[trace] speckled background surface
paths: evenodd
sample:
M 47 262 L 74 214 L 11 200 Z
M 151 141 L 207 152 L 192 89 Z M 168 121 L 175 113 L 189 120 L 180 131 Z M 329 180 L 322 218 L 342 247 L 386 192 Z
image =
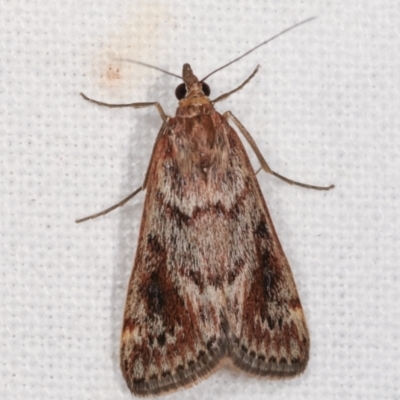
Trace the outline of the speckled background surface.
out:
M 10 1 L 0 3 L 0 205 L 0 399 L 131 399 L 119 369 L 118 350 L 125 294 L 134 257 L 144 195 L 139 195 L 121 210 L 78 226 L 74 220 L 112 205 L 141 185 L 154 141 L 161 123 L 156 110 L 108 109 L 85 102 L 78 92 L 105 102 L 159 101 L 170 116 L 177 107 L 174 92 L 178 79 L 135 65 L 115 61 L 119 58 L 135 58 L 179 74 L 184 61 L 201 77 L 290 25 L 314 15 L 319 18 L 287 34 L 209 79 L 214 98 L 239 85 L 259 63 L 262 67 L 254 80 L 244 89 L 216 107 L 220 112 L 231 110 L 250 131 L 270 165 L 281 174 L 311 184 L 337 184 L 329 194 L 293 187 L 263 173 L 258 176 L 277 230 L 292 267 L 309 324 L 312 344 L 310 363 L 303 376 L 287 381 L 262 381 L 223 369 L 198 386 L 169 396 L 178 399 L 400 399 L 399 223 L 400 167 L 400 9 L 396 1 L 241 1 L 156 1 L 120 0 Z

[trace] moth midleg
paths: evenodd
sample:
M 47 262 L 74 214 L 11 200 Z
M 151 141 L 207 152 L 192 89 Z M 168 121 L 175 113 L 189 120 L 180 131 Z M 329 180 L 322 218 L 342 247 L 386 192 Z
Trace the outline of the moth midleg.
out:
M 277 173 L 272 170 L 268 165 L 251 135 L 238 119 L 230 111 L 226 111 L 223 115 L 226 119 L 231 119 L 243 135 L 253 150 L 257 157 L 261 165 L 261 167 L 265 172 L 269 173 L 286 182 L 290 184 L 310 189 L 321 190 L 328 190 L 332 189 L 335 185 L 324 186 L 324 187 L 307 184 L 295 181 Z
M 159 114 L 162 120 L 164 121 L 168 118 L 160 104 L 157 102 L 141 102 L 125 104 L 111 104 L 97 101 L 88 97 L 85 94 L 81 93 L 79 94 L 86 100 L 95 104 L 108 107 L 110 108 L 127 107 L 131 107 L 136 109 L 154 106 L 156 107 Z
M 255 75 L 258 71 L 260 67 L 260 65 L 259 64 L 256 68 L 248 78 L 240 85 L 236 88 L 231 91 L 221 95 L 215 99 L 211 101 L 212 104 L 216 104 L 215 103 L 226 99 L 231 95 L 236 92 L 242 89 L 246 84 L 250 82 L 250 81 Z
M 79 223 L 96 218 L 100 216 L 105 215 L 117 208 L 121 207 L 131 199 L 138 193 L 142 190 L 142 186 L 141 186 L 125 198 L 118 203 L 104 210 L 97 213 L 81 219 L 79 219 L 74 222 Z
M 104 210 L 89 216 L 77 220 L 74 222 L 79 223 L 105 215 L 117 208 L 121 207 L 134 197 L 136 194 L 145 189 L 147 184 L 149 171 L 151 166 L 154 155 L 154 150 L 159 139 L 163 134 L 170 119 L 171 118 L 164 114 L 165 118 L 155 141 L 152 152 L 150 160 L 142 186 L 138 188 L 133 192 L 125 198 L 116 204 Z M 108 105 L 107 103 L 103 103 L 87 98 L 84 94 L 80 94 L 87 100 L 93 102 L 97 104 L 112 107 L 117 107 L 118 105 Z M 131 103 L 134 104 L 141 104 L 154 105 L 160 110 L 164 113 L 164 112 L 158 102 L 152 103 Z M 119 105 L 123 107 L 128 105 Z M 140 108 L 139 106 L 134 108 Z M 145 105 L 141 107 L 146 107 Z

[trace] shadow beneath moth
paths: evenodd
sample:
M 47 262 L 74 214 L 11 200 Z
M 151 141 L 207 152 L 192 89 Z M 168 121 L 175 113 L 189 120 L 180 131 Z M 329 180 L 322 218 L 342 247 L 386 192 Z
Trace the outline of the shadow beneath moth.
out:
M 103 215 L 123 205 L 139 192 L 146 189 L 146 196 L 135 260 L 128 288 L 121 339 L 120 365 L 130 391 L 139 396 L 163 394 L 192 385 L 205 378 L 222 365 L 228 363 L 251 374 L 273 378 L 292 377 L 304 371 L 308 362 L 310 341 L 306 322 L 291 270 L 276 233 L 254 171 L 239 136 L 229 123 L 233 122 L 254 151 L 263 170 L 293 185 L 320 190 L 331 190 L 334 186 L 320 187 L 293 181 L 273 171 L 268 165 L 248 131 L 230 111 L 220 114 L 214 108 L 214 104 L 225 99 L 245 86 L 256 74 L 260 66 L 237 88 L 212 100 L 205 79 L 286 32 L 313 19 L 309 18 L 281 32 L 200 80 L 195 76 L 189 64 L 183 64 L 182 77 L 138 61 L 124 60 L 159 70 L 184 80 L 175 90 L 179 103 L 175 117 L 167 116 L 158 102 L 111 104 L 95 101 L 82 94 L 83 98 L 101 106 L 141 108 L 155 106 L 163 122 L 156 139 L 143 185 L 116 205 L 75 222 L 81 222 Z

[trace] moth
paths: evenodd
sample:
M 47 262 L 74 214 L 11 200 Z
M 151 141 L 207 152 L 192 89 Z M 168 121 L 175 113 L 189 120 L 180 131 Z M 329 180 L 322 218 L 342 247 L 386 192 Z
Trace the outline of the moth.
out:
M 77 222 L 103 215 L 124 204 L 141 190 L 147 190 L 134 265 L 128 288 L 121 339 L 120 365 L 129 389 L 138 396 L 159 395 L 194 384 L 208 376 L 223 364 L 230 364 L 253 375 L 275 378 L 292 377 L 305 370 L 309 356 L 310 341 L 306 321 L 291 270 L 275 230 L 253 168 L 240 138 L 229 122 L 233 122 L 255 152 L 263 170 L 291 184 L 327 191 L 334 186 L 320 187 L 295 182 L 271 170 L 248 131 L 231 112 L 218 113 L 213 104 L 225 99 L 245 86 L 257 74 L 258 68 L 236 89 L 210 100 L 210 89 L 205 80 L 196 78 L 189 64 L 183 64 L 182 82 L 175 91 L 179 102 L 175 117 L 167 116 L 158 102 L 111 105 L 95 101 L 83 95 L 86 100 L 105 106 L 138 108 L 155 106 L 163 122 L 156 139 L 143 185 L 118 204 Z M 243 57 L 260 46 L 309 19 L 280 33 L 225 66 Z

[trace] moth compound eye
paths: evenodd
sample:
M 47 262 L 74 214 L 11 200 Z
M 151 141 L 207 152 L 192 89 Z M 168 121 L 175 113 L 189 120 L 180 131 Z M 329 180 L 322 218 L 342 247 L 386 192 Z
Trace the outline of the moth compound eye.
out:
M 202 82 L 202 90 L 204 94 L 204 95 L 208 97 L 210 95 L 211 91 L 209 85 L 204 82 Z
M 175 95 L 178 100 L 180 100 L 184 98 L 187 92 L 185 83 L 180 83 L 182 84 L 178 85 L 175 91 Z

